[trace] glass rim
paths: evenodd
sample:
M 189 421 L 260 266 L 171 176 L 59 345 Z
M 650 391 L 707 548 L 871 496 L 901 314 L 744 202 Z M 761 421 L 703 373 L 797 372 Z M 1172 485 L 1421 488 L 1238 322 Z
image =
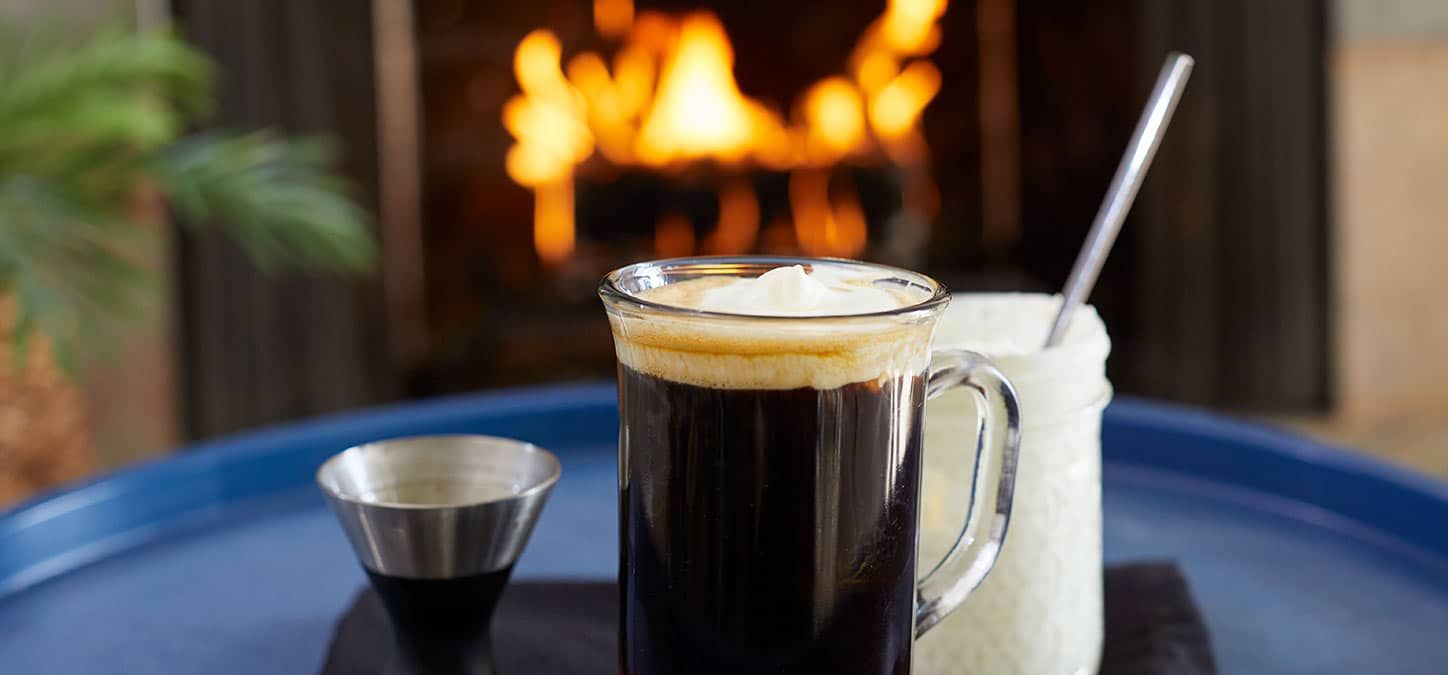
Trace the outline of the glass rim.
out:
M 663 314 L 708 319 L 793 322 L 806 321 L 879 319 L 937 310 L 950 301 L 951 293 L 944 284 L 925 274 L 885 264 L 841 258 L 823 257 L 757 255 L 715 255 L 649 260 L 620 267 L 606 274 L 598 286 L 599 297 L 611 308 L 622 306 Z M 792 265 L 812 266 L 819 263 L 875 269 L 904 281 L 909 285 L 927 291 L 930 295 L 919 302 L 892 309 L 865 313 L 805 315 L 774 315 L 711 311 L 666 304 L 647 300 L 623 288 L 621 282 L 627 278 L 641 276 L 644 271 L 666 272 L 690 268 L 719 270 L 712 274 L 748 278 L 737 274 L 730 274 L 731 268 L 777 268 Z

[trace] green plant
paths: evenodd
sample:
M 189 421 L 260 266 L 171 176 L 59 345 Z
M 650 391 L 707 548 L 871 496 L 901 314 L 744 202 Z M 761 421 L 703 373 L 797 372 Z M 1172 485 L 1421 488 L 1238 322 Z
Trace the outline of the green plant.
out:
M 216 227 L 235 240 L 264 270 L 287 266 L 343 272 L 367 271 L 376 255 L 368 215 L 349 197 L 346 185 L 327 170 L 333 148 L 320 140 L 288 141 L 266 132 L 186 134 L 211 111 L 215 68 L 206 57 L 169 32 L 103 31 L 78 42 L 61 38 L 58 31 L 24 33 L 0 23 L 0 297 L 13 296 L 11 345 L 22 359 L 31 336 L 44 335 L 64 367 L 108 344 L 156 293 L 150 267 L 160 238 L 155 226 L 135 220 L 138 197 L 160 194 L 189 227 Z

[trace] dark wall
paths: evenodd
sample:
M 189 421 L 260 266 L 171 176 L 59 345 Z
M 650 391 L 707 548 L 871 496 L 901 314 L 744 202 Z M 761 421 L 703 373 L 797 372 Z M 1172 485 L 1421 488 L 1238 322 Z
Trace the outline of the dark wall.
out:
M 1131 226 L 1137 245 L 1130 262 L 1141 269 L 1136 298 L 1141 311 L 1134 322 L 1122 377 L 1142 394 L 1244 409 L 1291 410 L 1325 409 L 1330 400 L 1330 307 L 1327 95 L 1328 13 L 1326 0 L 1218 0 L 1143 2 L 1140 76 L 1145 81 L 1160 55 L 1173 48 L 1196 55 L 1198 67 Z
M 384 400 L 394 391 L 393 372 L 385 351 L 381 293 L 377 284 L 290 274 L 264 275 L 244 258 L 238 248 L 223 238 L 180 231 L 177 252 L 180 316 L 177 323 L 182 352 L 182 401 L 186 435 L 197 438 Z M 217 60 L 221 74 L 217 126 L 245 129 L 270 127 L 289 132 L 327 132 L 343 147 L 340 171 L 354 182 L 366 206 L 375 212 L 377 188 L 376 124 L 370 3 L 333 0 L 294 2 L 287 0 L 175 0 L 173 8 L 181 32 Z
M 1197 65 L 1166 139 L 1093 296 L 1113 333 L 1112 377 L 1119 391 L 1226 408 L 1262 410 L 1321 410 L 1330 402 L 1330 285 L 1328 259 L 1326 72 L 1328 19 L 1325 0 L 1136 0 L 1132 2 L 1082 3 L 1069 0 L 1021 0 L 1017 3 L 1021 108 L 1022 238 L 1013 256 L 1029 278 L 1055 290 L 1062 285 L 1167 52 L 1179 49 L 1196 57 Z

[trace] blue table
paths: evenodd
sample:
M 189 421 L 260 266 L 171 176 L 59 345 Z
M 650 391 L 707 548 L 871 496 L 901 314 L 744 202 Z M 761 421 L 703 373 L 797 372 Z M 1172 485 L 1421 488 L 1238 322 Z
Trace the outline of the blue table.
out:
M 0 515 L 0 674 L 309 673 L 319 666 L 334 622 L 364 578 L 312 483 L 313 472 L 327 455 L 357 442 L 409 434 L 477 432 L 521 437 L 557 451 L 566 468 L 518 571 L 518 577 L 605 578 L 615 574 L 615 406 L 612 385 L 585 385 L 487 394 L 367 411 L 231 438 L 37 500 Z M 1122 399 L 1108 408 L 1104 425 L 1106 549 L 1109 560 L 1168 558 L 1180 560 L 1206 613 L 1224 673 L 1426 675 L 1448 672 L 1448 486 L 1281 433 L 1193 412 Z

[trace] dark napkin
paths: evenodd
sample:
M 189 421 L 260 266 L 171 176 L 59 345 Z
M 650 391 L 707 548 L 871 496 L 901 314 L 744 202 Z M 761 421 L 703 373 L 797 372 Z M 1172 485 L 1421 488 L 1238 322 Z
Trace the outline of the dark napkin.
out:
M 518 583 L 509 586 L 492 621 L 496 664 L 499 673 L 528 673 L 532 675 L 614 675 L 617 671 L 617 590 L 613 583 Z M 1215 675 L 1216 670 L 1205 625 L 1179 569 L 1171 563 L 1140 563 L 1110 567 L 1105 574 L 1105 643 L 1101 675 Z M 375 675 L 386 662 L 391 645 L 390 628 L 382 606 L 371 589 L 363 589 L 338 625 L 322 673 L 326 675 Z

